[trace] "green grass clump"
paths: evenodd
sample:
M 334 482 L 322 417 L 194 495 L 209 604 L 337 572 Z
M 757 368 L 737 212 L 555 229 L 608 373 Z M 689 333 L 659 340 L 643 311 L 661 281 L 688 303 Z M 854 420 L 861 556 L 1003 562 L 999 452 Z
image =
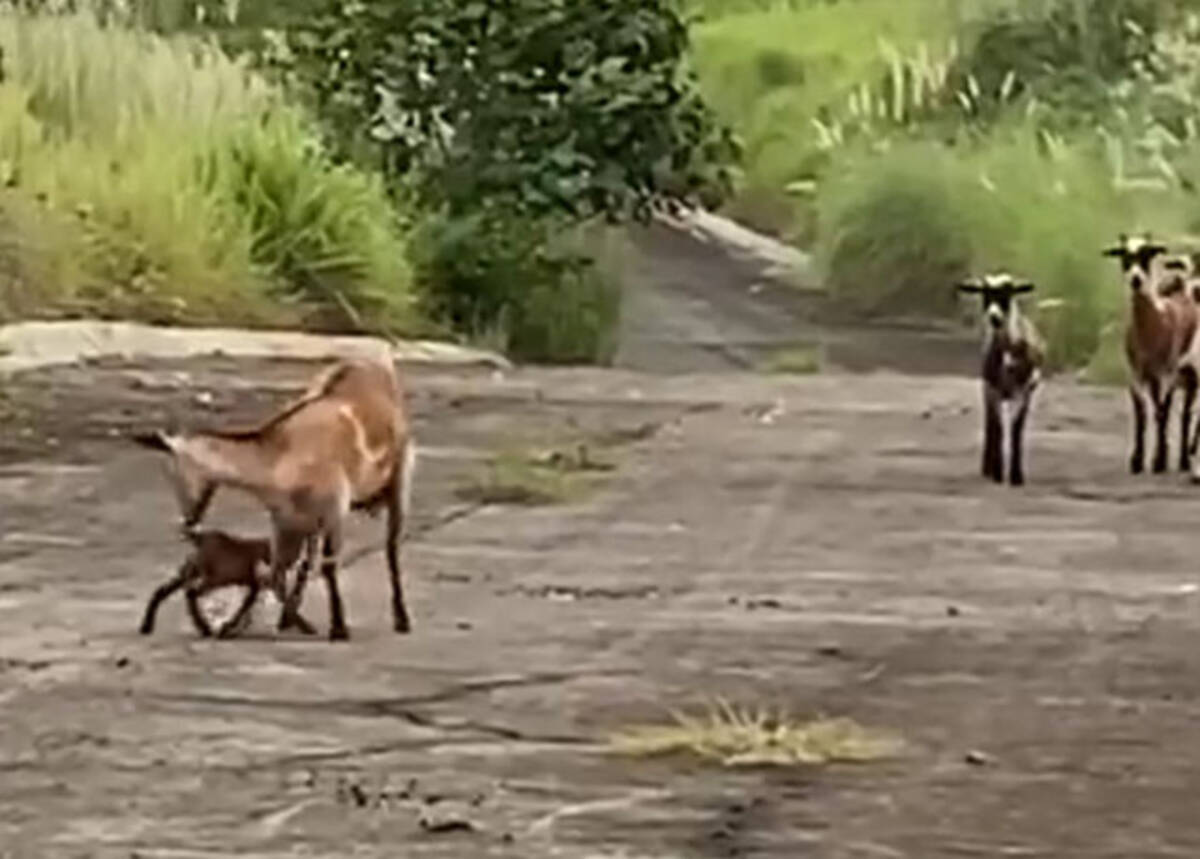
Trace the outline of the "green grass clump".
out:
M 608 363 L 615 353 L 621 301 L 621 242 L 613 232 L 591 225 L 569 229 L 552 220 L 523 219 L 493 207 L 456 215 L 440 214 L 426 217 L 414 233 L 416 267 L 423 290 L 427 315 L 450 329 L 467 333 L 480 344 L 525 361 L 563 364 Z
M 771 374 L 787 374 L 802 375 L 815 374 L 821 371 L 823 362 L 822 353 L 820 347 L 811 346 L 780 349 L 768 355 L 758 366 L 760 372 Z
M 820 719 L 804 722 L 791 720 L 784 715 L 773 715 L 764 710 L 749 710 L 718 701 L 704 716 L 696 717 L 680 713 L 673 713 L 674 724 L 635 727 L 610 737 L 609 748 L 617 753 L 634 757 L 648 757 L 689 754 L 728 766 L 788 766 L 870 761 L 892 756 L 900 750 L 901 744 L 896 738 L 863 727 L 848 719 Z
M 948 317 L 957 307 L 951 286 L 970 271 L 972 260 L 971 238 L 962 199 L 965 172 L 949 153 L 932 144 L 921 144 L 883 154 L 870 153 L 850 163 L 842 177 L 823 184 L 820 201 L 822 240 L 817 252 L 830 294 L 844 308 L 861 315 L 897 315 L 917 313 Z
M 276 89 L 208 42 L 188 37 L 168 38 L 99 23 L 91 14 L 38 15 L 8 9 L 0 11 L 0 42 L 5 74 L 0 90 L 0 262 L 12 275 L 0 299 L 0 317 L 90 313 L 160 322 L 307 323 L 337 328 L 402 327 L 410 323 L 411 279 L 404 264 L 405 237 L 380 186 L 369 176 L 333 165 L 319 148 L 317 134 Z
M 456 491 L 460 500 L 482 504 L 539 506 L 565 503 L 578 497 L 593 485 L 596 475 L 614 470 L 615 465 L 606 460 L 597 458 L 585 442 L 571 446 L 561 446 L 542 451 L 506 451 L 494 456 L 481 473 Z

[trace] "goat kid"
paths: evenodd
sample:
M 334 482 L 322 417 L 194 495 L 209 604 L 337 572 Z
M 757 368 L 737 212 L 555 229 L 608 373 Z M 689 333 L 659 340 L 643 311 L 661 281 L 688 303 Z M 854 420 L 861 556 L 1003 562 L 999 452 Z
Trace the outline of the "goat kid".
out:
M 982 474 L 999 484 L 1005 480 L 1004 458 L 1005 408 L 1008 407 L 1010 456 L 1008 478 L 1012 486 L 1024 485 L 1023 433 L 1033 396 L 1041 378 L 1045 350 L 1033 324 L 1021 314 L 1015 297 L 1034 291 L 1034 284 L 1027 282 L 1017 282 L 1009 275 L 1000 273 L 958 284 L 959 292 L 980 295 L 985 326 L 981 377 L 985 415 Z
M 213 530 L 186 530 L 183 535 L 193 547 L 174 577 L 156 589 L 148 602 L 140 628 L 140 634 L 148 635 L 153 632 L 157 612 L 164 601 L 180 590 L 184 591 L 189 616 L 200 635 L 211 638 L 213 631 L 200 606 L 199 600 L 216 589 L 233 586 L 245 587 L 248 591 L 238 609 L 217 631 L 217 637 L 227 638 L 241 631 L 249 617 L 262 586 L 271 584 L 268 576 L 271 558 L 271 542 L 266 539 L 242 538 Z M 302 563 L 305 570 L 311 565 L 316 541 L 309 540 Z M 287 594 L 278 592 L 277 597 L 282 601 Z M 305 628 L 313 628 L 304 620 Z
M 254 495 L 267 509 L 272 521 L 271 586 L 278 593 L 286 587 L 286 576 L 307 540 L 321 538 L 321 571 L 329 592 L 331 641 L 348 639 L 343 606 L 336 578 L 345 520 L 351 510 L 387 511 L 385 549 L 392 591 L 393 627 L 404 634 L 412 628 L 404 600 L 398 542 L 409 514 L 416 449 L 409 428 L 400 384 L 390 361 L 342 360 L 319 374 L 303 395 L 260 425 L 248 429 L 171 434 L 160 432 L 135 436 L 135 442 L 168 455 L 168 471 L 183 513 L 184 526 L 193 527 L 203 516 L 218 486 L 229 485 Z M 278 619 L 280 631 L 295 625 L 308 632 L 298 611 L 308 572 L 302 565 Z
M 1168 431 L 1175 390 L 1182 387 L 1184 398 L 1181 417 L 1179 469 L 1189 472 L 1193 451 L 1190 432 L 1200 373 L 1200 355 L 1197 348 L 1197 303 L 1185 263 L 1160 264 L 1168 249 L 1148 237 L 1140 238 L 1121 235 L 1117 244 L 1103 251 L 1104 255 L 1118 260 L 1130 291 L 1131 311 L 1125 334 L 1125 352 L 1131 375 L 1130 395 L 1134 421 L 1130 471 L 1137 475 L 1145 470 L 1145 439 L 1148 409 L 1153 408 L 1156 432 L 1152 468 L 1155 474 L 1166 472 L 1168 465 Z

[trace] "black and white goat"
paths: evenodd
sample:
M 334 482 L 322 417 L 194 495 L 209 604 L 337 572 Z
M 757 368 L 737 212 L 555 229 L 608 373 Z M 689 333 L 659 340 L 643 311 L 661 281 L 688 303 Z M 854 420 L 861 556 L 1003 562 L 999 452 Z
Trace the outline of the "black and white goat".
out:
M 981 374 L 985 415 L 982 471 L 984 476 L 998 483 L 1005 481 L 1004 456 L 1005 407 L 1008 411 L 1010 450 L 1008 480 L 1014 486 L 1024 485 L 1023 432 L 1034 393 L 1040 382 L 1044 360 L 1044 349 L 1036 328 L 1019 310 L 1016 297 L 1034 291 L 1033 283 L 1015 280 L 1008 274 L 989 274 L 957 285 L 959 292 L 980 295 L 985 326 Z

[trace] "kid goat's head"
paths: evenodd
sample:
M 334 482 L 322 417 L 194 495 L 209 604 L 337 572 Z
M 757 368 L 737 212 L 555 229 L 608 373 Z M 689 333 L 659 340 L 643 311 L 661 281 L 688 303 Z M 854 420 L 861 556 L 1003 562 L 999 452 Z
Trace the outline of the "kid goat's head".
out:
M 168 454 L 166 462 L 166 473 L 178 500 L 183 528 L 190 528 L 196 525 L 204 515 L 215 491 L 216 484 L 193 455 L 184 437 L 160 432 L 133 435 L 133 441 L 141 446 Z
M 1035 288 L 1032 282 L 1015 280 L 1011 275 L 1004 273 L 987 275 L 960 283 L 957 287 L 960 292 L 980 295 L 982 301 L 983 315 L 990 327 L 997 330 L 1002 328 L 1011 320 L 1015 296 L 1032 292 Z
M 1102 255 L 1118 259 L 1129 286 L 1136 292 L 1140 291 L 1151 282 L 1151 271 L 1156 258 L 1169 252 L 1167 247 L 1152 240 L 1148 235 L 1144 237 L 1130 237 L 1121 234 L 1117 244 L 1104 250 Z

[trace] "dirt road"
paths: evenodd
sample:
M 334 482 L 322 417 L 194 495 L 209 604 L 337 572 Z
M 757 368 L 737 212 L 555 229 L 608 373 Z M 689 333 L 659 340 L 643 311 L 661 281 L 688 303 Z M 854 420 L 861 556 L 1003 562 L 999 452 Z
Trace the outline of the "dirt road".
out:
M 134 634 L 146 597 L 182 557 L 168 494 L 154 458 L 118 436 L 162 421 L 196 424 L 258 414 L 302 385 L 311 366 L 215 359 L 176 365 L 103 364 L 24 374 L 6 384 L 0 417 L 0 857 L 489 857 L 589 859 L 704 857 L 1159 859 L 1200 855 L 1194 788 L 1200 781 L 1200 498 L 1178 477 L 1134 479 L 1124 474 L 1126 406 L 1117 392 L 1051 383 L 1035 408 L 1025 492 L 992 487 L 977 479 L 977 387 L 966 377 L 836 373 L 789 379 L 734 372 L 682 375 L 625 371 L 407 371 L 423 449 L 417 486 L 417 532 L 404 551 L 415 634 L 391 633 L 383 558 L 368 552 L 343 573 L 352 642 L 342 645 L 275 635 L 268 601 L 246 639 L 216 643 L 197 641 L 177 604 L 164 609 L 154 638 Z M 681 759 L 627 760 L 604 753 L 607 734 L 715 698 L 835 715 L 897 732 L 908 744 L 898 759 L 817 769 L 730 771 Z M 456 494 L 490 453 L 579 439 L 622 439 L 604 452 L 618 468 L 565 505 L 466 509 Z M 255 509 L 229 493 L 218 497 L 213 520 L 249 532 L 265 525 Z M 350 553 L 375 546 L 382 524 L 362 519 L 351 534 Z M 326 607 L 320 583 L 309 589 L 304 612 L 324 627 Z

